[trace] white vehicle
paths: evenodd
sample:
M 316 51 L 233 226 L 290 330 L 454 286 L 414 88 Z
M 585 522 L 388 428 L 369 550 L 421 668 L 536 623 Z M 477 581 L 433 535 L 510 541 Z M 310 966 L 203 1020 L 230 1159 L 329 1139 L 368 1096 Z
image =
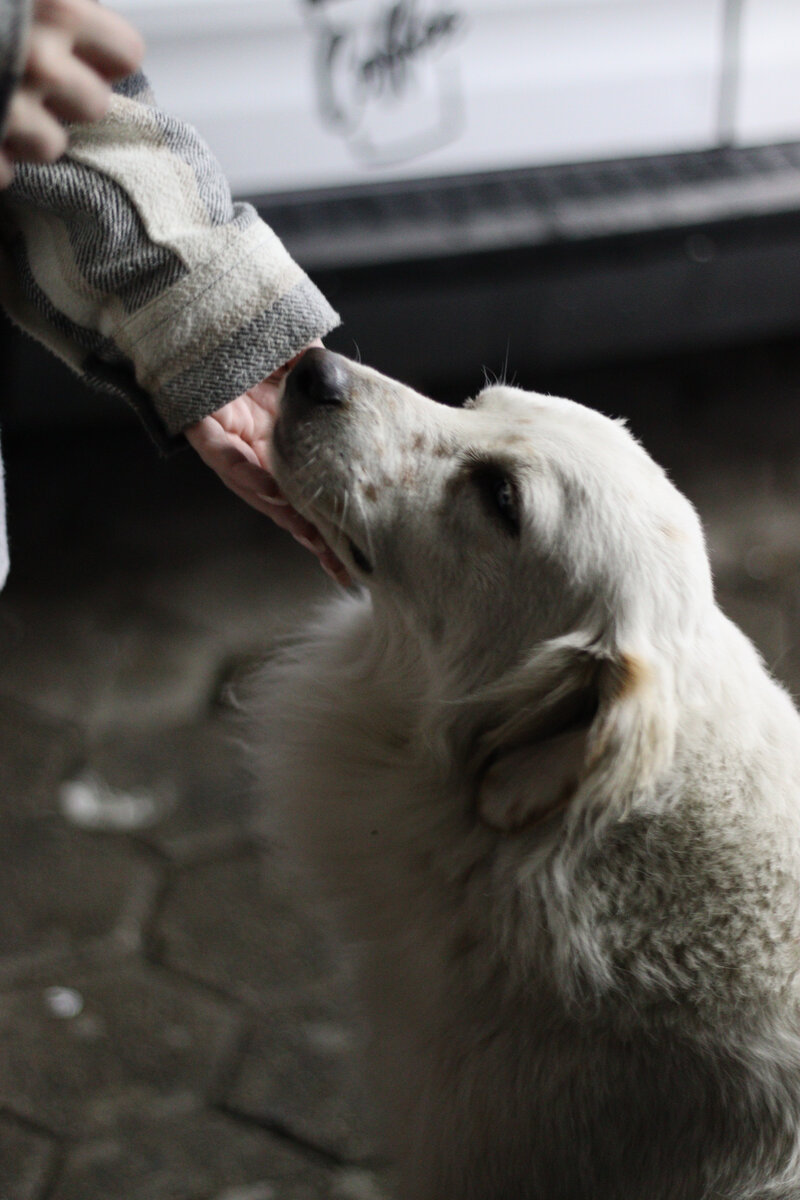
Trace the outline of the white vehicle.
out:
M 782 332 L 800 326 L 800 8 L 797 0 L 114 0 L 148 39 L 146 67 L 162 106 L 196 124 L 215 150 L 237 195 L 255 200 L 265 217 L 338 306 L 348 324 L 336 346 L 352 353 L 354 340 L 365 358 L 388 372 L 427 381 L 475 363 L 542 366 Z
M 255 194 L 616 158 L 705 150 L 718 146 L 777 143 L 800 138 L 800 13 L 795 0 L 118 0 L 117 7 L 131 16 L 148 38 L 147 70 L 165 107 L 196 124 L 212 144 L 237 192 Z

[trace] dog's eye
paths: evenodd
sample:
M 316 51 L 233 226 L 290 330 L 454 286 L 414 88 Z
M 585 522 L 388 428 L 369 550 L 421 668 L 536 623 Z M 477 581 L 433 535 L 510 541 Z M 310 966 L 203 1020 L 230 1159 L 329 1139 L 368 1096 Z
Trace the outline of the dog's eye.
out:
M 517 489 L 513 479 L 500 465 L 489 463 L 479 463 L 472 468 L 472 477 L 478 488 L 482 499 L 491 516 L 498 518 L 509 532 L 516 536 L 520 533 L 519 504 Z

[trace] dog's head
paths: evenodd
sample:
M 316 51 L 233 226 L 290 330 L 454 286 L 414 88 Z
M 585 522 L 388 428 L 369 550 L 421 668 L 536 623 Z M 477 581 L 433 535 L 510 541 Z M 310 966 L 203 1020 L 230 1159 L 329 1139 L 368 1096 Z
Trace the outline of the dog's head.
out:
M 491 386 L 460 409 L 439 404 L 371 370 L 323 350 L 309 350 L 287 379 L 274 434 L 272 464 L 278 482 L 293 505 L 317 525 L 332 548 L 372 594 L 377 615 L 406 628 L 420 643 L 443 700 L 470 717 L 473 752 L 481 778 L 481 812 L 490 823 L 510 829 L 548 811 L 580 787 L 587 794 L 595 784 L 628 795 L 650 782 L 672 754 L 676 679 L 681 662 L 714 600 L 700 525 L 693 509 L 621 424 L 573 402 Z M 533 773 L 542 777 L 536 798 L 515 783 Z

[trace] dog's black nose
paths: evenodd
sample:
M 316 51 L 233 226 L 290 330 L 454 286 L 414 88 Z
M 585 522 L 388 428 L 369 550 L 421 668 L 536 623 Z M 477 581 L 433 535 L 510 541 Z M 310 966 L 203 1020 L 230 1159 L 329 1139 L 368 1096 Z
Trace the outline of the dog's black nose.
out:
M 325 406 L 334 407 L 342 404 L 346 395 L 348 383 L 348 374 L 345 360 L 334 354 L 321 348 L 311 348 L 303 356 L 287 377 L 285 387 L 285 400 L 292 406 L 310 407 Z

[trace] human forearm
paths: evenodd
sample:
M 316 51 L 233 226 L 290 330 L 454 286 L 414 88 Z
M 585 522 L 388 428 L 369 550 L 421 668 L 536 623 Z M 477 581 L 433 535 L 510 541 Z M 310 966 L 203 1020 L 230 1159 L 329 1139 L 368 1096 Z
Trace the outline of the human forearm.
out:
M 19 166 L 16 181 L 0 201 L 6 212 L 4 301 L 14 317 L 96 386 L 124 393 L 140 409 L 151 405 L 157 426 L 167 437 L 216 409 L 274 371 L 316 337 L 325 335 L 338 321 L 334 312 L 251 208 L 234 204 L 219 167 L 194 130 L 156 110 L 141 81 L 126 80 L 104 121 L 74 128 L 67 157 L 50 167 Z

